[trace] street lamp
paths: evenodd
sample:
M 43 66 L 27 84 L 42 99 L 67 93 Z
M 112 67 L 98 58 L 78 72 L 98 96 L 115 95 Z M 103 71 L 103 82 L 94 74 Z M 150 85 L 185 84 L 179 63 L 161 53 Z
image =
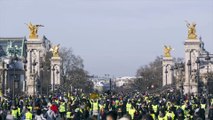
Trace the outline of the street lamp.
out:
M 199 66 L 200 62 L 199 57 L 198 57 L 195 62 L 197 65 L 197 70 L 196 75 L 198 86 L 198 93 L 199 93 L 203 92 L 201 91 L 201 87 L 200 74 L 199 69 L 200 71 Z
M 191 72 L 191 56 L 189 61 L 188 59 L 187 65 L 189 69 L 189 75 L 188 73 L 189 83 L 189 95 L 191 92 L 191 84 L 190 80 Z M 191 51 L 189 52 L 191 53 Z M 190 54 L 190 55 L 191 55 L 192 54 Z
M 39 82 L 40 86 L 40 93 L 42 96 L 42 87 L 43 87 L 42 83 L 43 79 L 44 69 L 43 62 L 40 67 L 41 68 L 41 72 L 40 83 Z
M 197 78 L 199 81 L 198 80 L 200 88 L 201 86 L 201 81 L 199 80 L 200 78 L 199 77 L 200 75 L 199 70 L 200 70 L 199 66 L 201 62 L 200 61 L 201 58 L 204 58 L 205 61 L 207 61 L 207 77 L 206 75 L 207 80 L 206 91 L 208 95 L 208 88 L 209 74 L 209 64 L 211 60 L 212 57 L 213 59 L 213 56 L 210 56 L 209 52 L 206 52 L 206 54 L 202 54 L 199 58 L 198 56 L 196 61 L 197 65 Z
M 13 70 L 13 74 L 12 87 L 12 93 L 13 105 L 15 105 L 15 79 L 16 73 L 15 75 L 16 65 L 17 60 L 18 62 L 18 58 L 15 53 L 13 59 L 12 57 Z
M 53 94 L 55 90 L 55 73 L 54 75 L 55 69 L 55 64 L 52 69 L 53 73 Z
M 33 77 L 34 83 L 33 96 L 35 96 L 35 91 L 36 87 L 35 82 L 36 84 L 35 75 L 35 67 L 37 63 L 36 64 L 35 59 L 32 64 L 33 68 Z
M 26 58 L 25 57 L 23 61 L 24 65 L 24 90 L 22 91 L 25 91 L 26 87 L 26 73 L 27 69 L 26 66 L 27 62 L 28 62 Z
M 208 96 L 209 90 L 209 86 L 208 88 L 209 84 L 208 85 L 209 81 L 209 61 L 210 61 L 212 57 L 209 56 L 209 52 L 208 51 L 206 56 L 205 59 L 207 62 L 207 80 L 206 91 Z
M 182 63 L 176 64 L 175 64 L 174 68 L 175 70 L 179 70 L 180 72 L 180 78 L 179 82 L 180 86 L 179 84 L 180 87 L 180 90 L 181 98 L 183 98 L 183 77 L 184 67 L 184 63 L 180 62 Z
M 165 71 L 166 75 L 166 86 L 167 84 L 167 73 L 168 75 L 167 67 Z
M 34 111 L 35 103 L 35 96 L 36 84 L 35 75 L 36 75 L 35 71 L 35 67 L 37 64 L 37 62 L 35 62 L 35 59 L 32 64 L 33 68 L 33 75 L 32 73 L 33 77 L 33 106 L 32 107 L 34 108 L 32 108 Z
M 57 68 L 56 73 L 57 77 L 57 81 L 58 81 L 58 77 L 59 71 Z M 59 85 L 57 85 L 57 92 L 59 89 Z

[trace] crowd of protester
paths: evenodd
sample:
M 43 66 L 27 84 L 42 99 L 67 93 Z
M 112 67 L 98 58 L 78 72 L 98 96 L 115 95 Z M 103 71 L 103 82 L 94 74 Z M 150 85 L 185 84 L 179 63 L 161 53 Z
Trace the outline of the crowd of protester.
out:
M 28 96 L 20 96 L 13 99 L 1 97 L 0 102 L 0 120 L 204 120 L 208 118 L 209 120 L 213 120 L 213 100 L 211 97 L 207 97 L 203 95 L 181 95 L 177 93 L 149 94 L 136 92 L 128 93 L 107 93 L 97 94 L 93 93 L 91 94 L 77 93 L 73 92 L 73 93 L 54 94 L 46 96 L 39 95 L 34 97 Z

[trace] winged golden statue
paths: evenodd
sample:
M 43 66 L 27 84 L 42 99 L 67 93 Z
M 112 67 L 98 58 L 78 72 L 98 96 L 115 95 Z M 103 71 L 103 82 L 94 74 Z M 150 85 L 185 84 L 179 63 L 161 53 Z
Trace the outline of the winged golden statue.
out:
M 171 57 L 171 54 L 170 53 L 172 49 L 171 46 L 168 46 L 164 45 L 164 57 Z
M 186 26 L 188 27 L 188 39 L 197 39 L 196 30 L 196 24 L 192 22 L 191 25 L 188 21 L 184 21 L 186 22 Z
M 31 22 L 28 24 L 25 23 L 28 27 L 30 33 L 29 36 L 30 39 L 37 39 L 38 37 L 38 33 L 37 35 L 38 31 L 39 26 L 40 27 L 45 27 L 42 25 L 33 25 Z
M 50 49 L 51 53 L 52 51 L 53 57 L 59 57 L 59 48 L 60 44 L 54 46 Z

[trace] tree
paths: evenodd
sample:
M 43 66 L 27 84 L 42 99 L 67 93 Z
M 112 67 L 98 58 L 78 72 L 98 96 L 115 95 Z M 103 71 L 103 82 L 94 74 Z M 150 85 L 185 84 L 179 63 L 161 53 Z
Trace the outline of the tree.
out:
M 137 78 L 133 84 L 132 85 L 134 89 L 135 87 L 135 89 L 143 91 L 152 89 L 153 90 L 157 88 L 160 88 L 162 85 L 162 69 L 163 71 L 162 64 L 162 56 L 157 56 L 155 60 L 151 62 L 147 65 L 143 66 L 138 69 L 136 74 Z M 183 58 L 174 58 L 174 62 L 176 63 L 180 63 L 183 62 Z
M 133 84 L 133 87 L 138 90 L 144 91 L 148 89 L 149 89 L 153 88 L 151 89 L 157 88 L 161 86 L 162 86 L 162 57 L 159 57 L 159 56 L 152 62 L 151 62 L 147 65 L 140 67 L 137 71 L 136 76 L 138 77 Z
M 80 56 L 76 56 L 73 52 L 71 48 L 67 48 L 63 47 L 60 50 L 60 56 L 62 59 L 62 73 L 63 87 L 67 90 L 71 90 L 71 85 L 72 87 L 72 88 L 76 88 L 86 90 L 92 88 L 94 87 L 88 87 L 88 85 L 92 85 L 93 84 L 88 84 L 88 72 L 84 70 L 84 67 L 83 60 Z

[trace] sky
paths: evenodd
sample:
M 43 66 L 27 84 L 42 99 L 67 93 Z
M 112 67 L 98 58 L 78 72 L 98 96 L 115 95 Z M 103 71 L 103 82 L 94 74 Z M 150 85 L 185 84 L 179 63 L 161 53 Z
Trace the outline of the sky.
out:
M 19 37 L 28 36 L 28 29 L 24 23 L 29 23 L 30 21 L 35 24 L 41 24 L 46 27 L 39 29 L 39 35 L 42 36 L 44 35 L 55 44 L 61 43 L 60 44 L 65 47 L 71 47 L 75 53 L 83 58 L 86 70 L 91 74 L 102 76 L 105 74 L 110 74 L 110 76 L 134 76 L 138 68 L 147 64 L 152 61 L 158 56 L 163 55 L 163 45 L 171 45 L 174 49 L 172 52 L 172 56 L 177 57 L 184 57 L 184 42 L 187 37 L 187 29 L 185 21 L 194 22 L 197 24 L 197 32 L 198 36 L 202 36 L 206 49 L 213 53 L 213 0 L 0 0 L 0 37 Z

